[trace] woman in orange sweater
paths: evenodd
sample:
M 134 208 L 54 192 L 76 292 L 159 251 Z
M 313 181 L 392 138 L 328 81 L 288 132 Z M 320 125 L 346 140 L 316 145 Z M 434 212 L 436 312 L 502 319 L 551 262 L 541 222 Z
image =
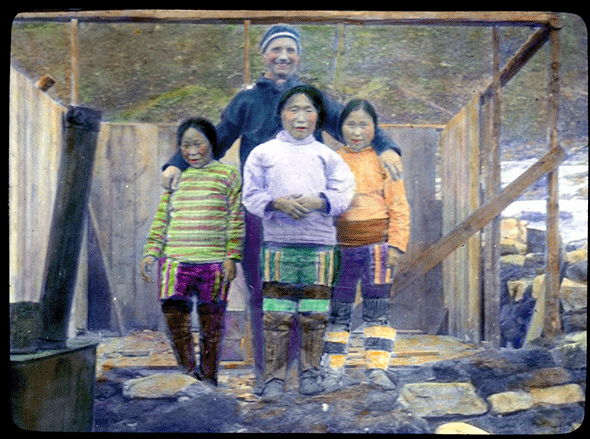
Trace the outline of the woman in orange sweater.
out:
M 371 104 L 364 100 L 353 100 L 346 105 L 338 121 L 338 129 L 347 145 L 338 151 L 355 176 L 356 193 L 348 210 L 337 219 L 338 244 L 341 250 L 342 262 L 340 278 L 334 289 L 331 302 L 331 314 L 324 346 L 324 391 L 334 391 L 346 385 L 343 373 L 350 330 L 350 319 L 358 281 L 361 283 L 363 301 L 364 341 L 367 375 L 370 384 L 385 389 L 392 389 L 396 387 L 385 373 L 393 347 L 396 330 L 389 325 L 393 272 L 400 255 L 406 251 L 409 238 L 409 206 L 406 198 L 404 182 L 400 174 L 391 173 L 387 165 L 375 151 L 372 145 L 377 125 L 377 116 Z

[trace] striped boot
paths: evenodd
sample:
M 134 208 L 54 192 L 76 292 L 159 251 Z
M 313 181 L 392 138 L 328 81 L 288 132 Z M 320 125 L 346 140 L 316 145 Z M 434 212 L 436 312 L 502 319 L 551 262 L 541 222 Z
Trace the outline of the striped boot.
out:
M 331 314 L 324 340 L 324 352 L 322 357 L 323 381 L 325 392 L 332 392 L 360 383 L 346 376 L 345 371 L 345 365 L 347 358 L 348 347 L 350 320 L 353 302 L 346 302 L 333 299 L 331 302 Z
M 364 335 L 364 346 L 367 375 L 370 385 L 384 390 L 391 390 L 396 388 L 395 384 L 386 373 L 394 345 L 396 330 L 392 328 L 388 325 L 388 319 L 390 308 L 390 298 L 383 298 L 379 299 L 363 299 L 363 318 L 365 322 Z

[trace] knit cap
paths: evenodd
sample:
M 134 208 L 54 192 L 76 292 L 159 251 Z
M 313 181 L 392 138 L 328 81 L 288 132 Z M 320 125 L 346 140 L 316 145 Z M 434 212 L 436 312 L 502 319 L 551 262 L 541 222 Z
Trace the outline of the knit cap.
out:
M 296 42 L 298 51 L 299 53 L 301 49 L 300 42 L 300 33 L 294 28 L 288 25 L 281 24 L 277 24 L 272 26 L 266 33 L 262 39 L 260 45 L 260 49 L 263 54 L 266 48 L 273 39 L 287 37 L 292 39 Z

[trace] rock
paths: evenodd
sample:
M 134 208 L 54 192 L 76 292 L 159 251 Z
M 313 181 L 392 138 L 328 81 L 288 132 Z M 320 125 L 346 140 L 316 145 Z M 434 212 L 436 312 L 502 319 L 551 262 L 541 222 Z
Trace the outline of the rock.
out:
M 414 416 L 425 417 L 436 417 L 450 415 L 462 415 L 466 416 L 486 413 L 488 409 L 486 403 L 476 395 L 474 386 L 469 383 L 414 383 L 406 384 L 402 389 L 397 402 Z
M 522 300 L 527 289 L 527 288 L 532 287 L 533 279 L 527 278 L 521 278 L 523 279 L 511 280 L 507 281 L 508 292 L 512 299 L 516 302 Z
M 588 258 L 588 247 L 587 243 L 583 247 L 567 252 L 564 261 L 567 263 L 574 263 L 587 260 Z
M 583 391 L 578 384 L 567 384 L 565 385 L 548 387 L 546 388 L 534 388 L 530 390 L 530 394 L 535 405 L 536 404 L 556 404 L 554 405 L 576 403 L 585 401 L 585 396 Z
M 507 280 L 518 279 L 524 277 L 524 269 L 525 255 L 515 254 L 511 254 L 507 255 L 502 255 L 500 258 L 500 277 L 502 282 L 506 282 Z
M 561 303 L 564 311 L 577 310 L 587 308 L 587 284 L 573 281 L 565 277 L 562 281 L 560 288 Z
M 199 381 L 188 375 L 179 373 L 169 374 L 158 373 L 145 377 L 126 381 L 123 386 L 123 395 L 128 398 L 168 398 L 184 390 L 189 386 Z
M 541 297 L 545 298 L 545 293 L 546 283 L 545 274 L 541 274 L 543 275 L 536 276 L 533 280 L 532 289 L 531 294 L 533 298 L 537 300 Z
M 585 248 L 587 252 L 588 245 L 588 241 L 586 237 L 585 239 L 582 239 L 574 241 L 569 242 L 566 246 L 565 249 L 566 252 L 570 252 L 578 249 L 582 249 Z
M 577 282 L 583 283 L 587 283 L 588 260 L 587 259 L 583 260 L 570 263 L 566 263 L 565 273 L 565 277 Z
M 527 227 L 527 253 L 544 253 L 546 249 L 546 231 Z
M 510 413 L 523 410 L 526 410 L 532 407 L 534 403 L 533 399 L 528 392 L 520 391 L 509 391 L 491 395 L 486 399 L 490 405 L 490 411 L 494 414 L 501 414 Z
M 513 301 L 509 298 L 501 303 L 500 316 L 500 325 L 502 337 L 505 342 L 506 346 L 517 348 L 521 347 L 525 339 L 528 324 L 531 319 L 535 305 L 535 301 L 531 296 L 531 288 L 527 288 L 523 294 L 522 300 L 517 301 Z
M 543 274 L 534 278 L 532 288 L 531 295 L 535 300 L 535 304 L 523 343 L 523 346 L 530 346 L 532 341 L 541 337 L 544 328 L 545 310 L 545 275 Z
M 513 218 L 506 218 L 501 221 L 500 231 L 501 235 L 500 243 L 501 247 L 500 251 L 502 255 L 511 254 L 523 254 L 527 252 L 527 222 Z
M 436 434 L 474 434 L 478 435 L 485 434 L 491 434 L 484 430 L 466 423 L 462 422 L 450 422 L 441 425 L 436 428 L 434 432 Z
M 530 252 L 525 255 L 523 266 L 523 275 L 527 277 L 535 277 L 544 273 L 546 269 L 546 259 L 544 253 L 538 253 Z
M 570 369 L 579 369 L 587 367 L 587 331 L 575 332 L 577 333 L 566 334 L 563 340 L 560 340 L 556 347 L 553 348 L 549 351 L 556 364 L 562 367 Z
M 587 331 L 587 310 L 585 307 L 584 309 L 574 310 L 568 311 L 561 314 L 562 323 L 564 332 L 567 333 L 582 331 Z
M 548 367 L 533 371 L 531 378 L 523 381 L 523 385 L 528 389 L 535 388 L 541 388 L 564 384 L 571 380 L 571 376 L 566 369 L 559 367 Z
M 183 433 L 207 433 L 236 432 L 241 430 L 244 426 L 240 423 L 239 414 L 239 406 L 235 396 L 215 391 L 186 401 L 176 402 L 167 407 L 163 407 L 155 414 L 143 414 L 139 421 L 141 431 L 150 432 Z

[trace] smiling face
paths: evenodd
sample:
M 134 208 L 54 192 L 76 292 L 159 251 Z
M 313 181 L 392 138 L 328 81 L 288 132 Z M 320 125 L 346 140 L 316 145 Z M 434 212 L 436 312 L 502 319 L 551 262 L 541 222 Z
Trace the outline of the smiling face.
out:
M 299 64 L 300 59 L 297 44 L 292 38 L 286 37 L 281 38 L 277 38 L 269 43 L 262 55 L 266 66 L 266 75 L 269 79 L 276 80 L 284 80 L 295 73 Z
M 318 119 L 318 112 L 310 99 L 303 93 L 299 93 L 290 97 L 286 102 L 281 112 L 281 120 L 283 128 L 292 136 L 297 139 L 302 139 L 314 133 Z
M 213 157 L 211 144 L 205 135 L 200 130 L 190 127 L 183 134 L 180 145 L 181 154 L 185 161 L 193 168 L 201 168 L 210 163 Z
M 342 126 L 342 133 L 347 145 L 355 151 L 359 151 L 371 145 L 375 135 L 375 125 L 372 117 L 368 113 L 361 109 L 353 111 L 347 116 Z

